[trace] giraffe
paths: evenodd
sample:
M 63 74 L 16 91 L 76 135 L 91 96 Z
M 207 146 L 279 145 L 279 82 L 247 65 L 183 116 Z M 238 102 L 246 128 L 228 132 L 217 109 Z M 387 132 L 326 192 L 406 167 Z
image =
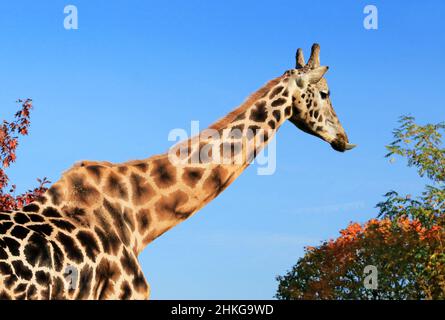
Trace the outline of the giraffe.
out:
M 329 68 L 319 63 L 319 44 L 313 44 L 307 65 L 304 61 L 302 50 L 297 50 L 296 67 L 271 80 L 248 98 L 243 104 L 199 134 L 175 145 L 165 153 L 142 160 L 135 160 L 117 164 L 100 161 L 82 161 L 69 169 L 38 199 L 20 210 L 0 213 L 0 299 L 149 299 L 150 288 L 138 263 L 138 256 L 148 244 L 170 229 L 191 216 L 217 196 L 239 176 L 273 137 L 282 124 L 288 120 L 300 129 L 329 143 L 333 149 L 342 152 L 353 148 L 331 105 L 330 94 L 324 75 Z

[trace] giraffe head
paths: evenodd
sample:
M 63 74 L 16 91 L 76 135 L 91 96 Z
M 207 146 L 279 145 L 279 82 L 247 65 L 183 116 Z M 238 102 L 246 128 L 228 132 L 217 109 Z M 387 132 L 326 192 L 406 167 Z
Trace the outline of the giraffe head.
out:
M 350 144 L 347 136 L 332 106 L 330 98 L 330 92 L 326 80 L 323 76 L 328 70 L 328 66 L 320 66 L 319 55 L 320 48 L 318 44 L 313 44 L 310 58 L 307 64 L 304 61 L 302 50 L 298 48 L 296 59 L 296 68 L 286 71 L 284 76 L 288 79 L 288 89 L 292 94 L 292 113 L 289 119 L 292 123 L 305 132 L 318 137 L 329 143 L 333 149 L 342 152 L 354 148 L 355 144 Z

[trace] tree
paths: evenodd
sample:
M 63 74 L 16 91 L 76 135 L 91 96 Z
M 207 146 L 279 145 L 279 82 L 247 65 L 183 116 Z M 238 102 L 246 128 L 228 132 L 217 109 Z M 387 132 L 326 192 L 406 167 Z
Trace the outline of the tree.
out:
M 16 161 L 16 151 L 19 144 L 19 136 L 23 136 L 28 134 L 30 123 L 30 112 L 32 108 L 32 100 L 30 99 L 16 101 L 20 104 L 20 109 L 15 115 L 14 121 L 10 122 L 4 120 L 0 127 L 0 211 L 5 211 L 16 210 L 33 201 L 39 196 L 43 194 L 46 190 L 46 185 L 50 183 L 46 178 L 42 179 L 37 179 L 38 183 L 37 187 L 22 194 L 15 195 L 16 185 L 10 183 L 9 178 L 5 171 L 9 166 Z
M 445 191 L 444 187 L 445 173 L 445 151 L 442 140 L 442 133 L 445 128 L 443 123 L 421 126 L 416 124 L 413 117 L 401 117 L 400 127 L 393 132 L 395 140 L 389 145 L 387 157 L 400 156 L 408 159 L 408 166 L 417 168 L 418 176 L 428 178 L 429 182 L 420 196 L 414 197 L 408 195 L 402 196 L 394 191 L 386 193 L 385 200 L 376 205 L 379 210 L 379 219 L 373 219 L 364 224 L 352 223 L 345 229 L 340 231 L 340 238 L 327 241 L 316 247 L 307 247 L 304 255 L 286 275 L 277 277 L 279 284 L 276 296 L 279 299 L 445 299 Z M 378 273 L 378 286 L 376 290 L 366 288 L 364 284 L 365 277 L 364 270 L 367 265 L 376 266 Z

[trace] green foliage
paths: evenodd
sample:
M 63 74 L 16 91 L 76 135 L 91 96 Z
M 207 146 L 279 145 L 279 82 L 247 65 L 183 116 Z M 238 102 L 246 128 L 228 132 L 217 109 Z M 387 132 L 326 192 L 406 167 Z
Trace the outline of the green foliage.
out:
M 443 226 L 444 221 L 445 203 L 445 148 L 443 147 L 442 134 L 445 129 L 445 123 L 433 124 L 428 124 L 424 126 L 417 125 L 413 117 L 403 116 L 400 120 L 400 128 L 394 130 L 393 134 L 395 139 L 387 148 L 389 152 L 385 157 L 391 157 L 397 155 L 408 159 L 408 166 L 415 167 L 421 177 L 425 176 L 430 180 L 431 184 L 427 184 L 424 190 L 420 196 L 414 198 L 409 195 L 401 196 L 395 191 L 388 192 L 385 196 L 386 200 L 376 205 L 380 211 L 379 216 L 395 220 L 401 217 L 407 217 L 421 221 L 424 225 L 429 227 L 438 224 Z
M 385 157 L 390 157 L 393 155 L 398 155 L 408 159 L 408 165 L 418 168 L 419 175 L 423 177 L 425 174 L 432 180 L 436 182 L 445 182 L 445 150 L 443 147 L 441 131 L 445 131 L 445 123 L 432 124 L 428 124 L 424 126 L 416 125 L 414 117 L 406 116 L 402 116 L 399 121 L 400 127 L 393 131 L 393 134 L 395 139 L 387 148 L 389 152 Z

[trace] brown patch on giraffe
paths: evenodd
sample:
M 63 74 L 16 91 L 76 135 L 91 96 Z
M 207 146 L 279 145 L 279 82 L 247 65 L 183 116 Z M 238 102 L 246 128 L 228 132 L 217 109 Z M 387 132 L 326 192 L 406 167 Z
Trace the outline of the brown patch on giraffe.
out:
M 60 248 L 55 241 L 50 241 L 50 244 L 53 249 L 52 252 L 52 257 L 54 264 L 53 264 L 56 271 L 59 272 L 62 270 L 64 263 L 64 259 L 65 259 L 63 251 Z
M 73 199 L 83 205 L 87 207 L 91 206 L 100 199 L 100 194 L 97 189 L 92 186 L 92 185 L 88 183 L 83 175 L 73 174 L 68 178 L 70 182 L 69 187 L 69 194 L 72 195 Z
M 91 293 L 91 287 L 93 280 L 94 275 L 94 271 L 92 267 L 85 265 L 82 269 L 79 274 L 79 278 L 78 289 L 76 299 L 79 300 L 84 300 L 89 298 Z
M 27 287 L 27 283 L 20 283 L 15 287 L 14 292 L 15 293 L 21 293 L 25 291 Z
M 120 239 L 124 245 L 129 245 L 130 241 L 129 235 L 130 231 L 123 217 L 123 213 L 119 205 L 120 204 L 112 204 L 108 201 L 105 199 L 103 204 L 105 209 L 107 210 L 109 214 L 112 219 L 114 227 Z
M 188 210 L 187 211 L 183 211 L 179 208 L 183 205 L 188 202 L 189 196 L 184 192 L 179 190 L 174 192 L 167 196 L 162 197 L 155 205 L 156 210 L 163 219 L 185 219 L 193 212 Z
M 42 223 L 44 224 L 39 224 L 27 225 L 28 228 L 32 230 L 41 235 L 43 235 L 50 236 L 53 230 L 53 227 L 50 225 L 46 223 Z
M 1 243 L 0 244 L 1 245 L 4 247 L 8 248 L 8 249 L 13 256 L 19 256 L 20 254 L 20 243 L 16 240 L 10 237 L 4 236 L 3 235 Z
M 35 277 L 38 284 L 42 286 L 48 285 L 50 282 L 50 275 L 49 273 L 42 270 L 40 270 L 35 273 Z
M 101 251 L 100 250 L 98 244 L 94 236 L 91 232 L 84 230 L 77 232 L 76 239 L 77 237 L 77 239 L 83 247 L 85 251 L 88 258 L 94 262 L 96 259 L 97 254 Z
M 76 227 L 70 222 L 66 220 L 62 219 L 50 219 L 51 223 L 59 229 L 64 230 L 69 232 L 73 231 Z
M 137 275 L 139 268 L 137 261 L 135 258 L 128 250 L 124 249 L 121 257 L 120 260 L 124 272 L 125 272 L 129 275 Z
M 286 107 L 284 112 L 286 117 L 289 117 L 291 114 L 291 107 L 289 106 L 287 107 Z
M 5 222 L 0 224 L 0 234 L 6 234 L 13 225 L 13 223 L 11 222 Z
M 37 290 L 35 285 L 34 284 L 30 284 L 26 293 L 26 298 L 27 300 L 31 300 L 35 299 L 35 298 L 37 294 Z
M 90 225 L 90 218 L 85 209 L 76 207 L 64 206 L 62 209 L 63 215 L 76 223 L 76 224 L 87 227 Z
M 130 286 L 128 282 L 127 281 L 123 281 L 120 289 L 121 293 L 119 297 L 120 300 L 127 300 L 131 298 L 131 293 L 132 291 Z
M 2 261 L 0 261 L 0 274 L 5 275 L 13 275 L 13 272 L 11 266 L 8 262 Z M 1 246 L 0 248 L 1 250 Z
M 80 250 L 78 245 L 72 237 L 62 232 L 59 232 L 56 237 L 56 238 L 64 249 L 64 253 L 66 254 L 69 259 L 76 263 L 80 263 L 82 262 L 84 257 L 83 256 L 82 251 Z
M 11 220 L 11 214 L 0 213 L 0 221 L 4 221 L 7 220 L 7 221 Z
M 115 232 L 110 229 L 111 227 L 107 229 L 102 229 L 96 226 L 94 230 L 97 235 L 98 236 L 102 246 L 104 252 L 107 253 L 111 253 L 115 255 L 118 254 L 119 250 L 121 246 L 121 242 Z
M 42 214 L 46 217 L 61 217 L 60 213 L 54 208 L 52 207 L 47 207 L 43 210 Z
M 33 203 L 29 204 L 23 207 L 22 210 L 25 212 L 38 212 L 40 208 L 36 203 Z
M 143 273 L 139 270 L 137 274 L 134 275 L 132 282 L 134 288 L 137 292 L 144 293 L 148 292 L 149 289 L 144 277 Z
M 275 129 L 276 126 L 275 121 L 271 120 L 268 122 L 268 124 L 271 129 Z
M 251 111 L 250 118 L 252 121 L 259 122 L 264 122 L 267 118 L 268 113 L 266 107 L 266 103 L 265 101 L 261 101 L 256 103 L 254 108 Z
M 28 281 L 32 279 L 33 275 L 32 270 L 27 267 L 22 261 L 16 260 L 12 262 L 12 265 L 14 269 L 14 273 L 17 277 Z
M 185 168 L 183 173 L 182 175 L 182 179 L 184 183 L 190 187 L 194 188 L 196 185 L 200 180 L 205 170 L 202 168 Z
M 209 176 L 204 183 L 203 187 L 211 196 L 215 196 L 222 192 L 225 188 L 227 185 L 227 170 L 225 169 L 221 166 L 218 166 L 213 169 L 212 170 Z
M 31 230 L 27 228 L 20 225 L 16 225 L 11 231 L 11 236 L 21 240 L 25 239 Z M 1 256 L 1 253 L 0 255 Z M 1 260 L 1 257 L 0 258 Z
M 282 105 L 286 103 L 287 100 L 283 98 L 279 98 L 275 100 L 271 103 L 272 108 L 273 107 L 277 107 Z
M 29 222 L 31 222 L 30 221 L 29 217 L 25 214 L 21 212 L 16 212 L 14 216 L 14 221 L 19 224 L 25 224 Z
M 159 159 L 153 161 L 153 166 L 150 173 L 151 177 L 153 177 L 154 181 L 158 187 L 163 188 L 168 187 L 172 185 L 176 182 L 176 168 L 172 165 L 167 157 Z
M 269 99 L 273 99 L 274 97 L 280 93 L 281 93 L 284 88 L 283 86 L 279 86 L 275 88 L 274 88 L 271 92 L 269 96 Z
M 47 267 L 51 267 L 52 263 L 50 246 L 48 246 L 48 242 L 45 237 L 37 233 L 33 233 L 29 238 L 23 251 L 27 262 L 31 265 L 34 266 Z
M 5 262 L 0 262 L 0 274 L 2 274 L 4 278 L 3 277 L 3 282 L 4 286 L 8 289 L 11 289 L 15 284 L 18 281 L 18 277 L 15 275 L 11 265 L 9 263 Z M 7 258 L 6 256 L 5 259 Z
M 86 167 L 87 172 L 95 179 L 96 183 L 99 183 L 102 177 L 103 173 L 104 167 L 100 165 L 91 165 Z
M 136 218 L 137 219 L 138 231 L 140 235 L 145 235 L 143 234 L 147 233 L 150 222 L 150 218 L 149 220 L 150 214 L 150 210 L 146 209 L 142 209 L 138 211 Z
M 112 172 L 107 177 L 104 189 L 105 193 L 110 196 L 114 198 L 122 199 L 126 201 L 128 200 L 128 193 L 127 188 L 125 184 L 121 178 L 116 174 Z
M 1 247 L 0 248 L 0 258 L 1 260 L 5 260 L 9 258 L 9 256 L 6 250 Z
M 28 216 L 32 222 L 42 222 L 46 220 L 42 216 L 38 214 L 28 213 Z
M 135 163 L 131 165 L 140 171 L 144 173 L 148 172 L 149 166 L 147 163 L 143 162 L 138 162 L 140 163 Z
M 99 300 L 106 299 L 112 296 L 115 290 L 114 286 L 116 282 L 121 275 L 118 265 L 116 263 L 105 258 L 102 258 L 98 264 L 96 270 L 96 286 L 93 288 L 94 292 Z
M 132 173 L 130 177 L 130 181 L 132 190 L 132 200 L 135 205 L 141 205 L 148 202 L 150 199 L 155 193 L 153 189 L 149 183 L 148 180 L 139 175 L 135 173 Z

